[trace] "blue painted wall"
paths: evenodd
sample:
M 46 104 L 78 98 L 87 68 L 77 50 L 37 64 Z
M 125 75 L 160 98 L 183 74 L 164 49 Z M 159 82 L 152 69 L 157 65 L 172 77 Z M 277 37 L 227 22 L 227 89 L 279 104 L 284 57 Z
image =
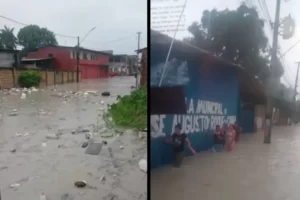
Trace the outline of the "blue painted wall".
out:
M 184 85 L 188 112 L 185 116 L 169 115 L 151 115 L 151 169 L 158 167 L 162 165 L 171 163 L 173 159 L 172 151 L 172 147 L 164 142 L 165 136 L 172 136 L 174 125 L 179 122 L 183 125 L 183 131 L 187 133 L 192 145 L 197 152 L 210 149 L 213 141 L 211 133 L 216 124 L 223 124 L 223 120 L 227 120 L 233 123 L 236 119 L 239 108 L 239 99 L 238 78 L 235 72 L 227 67 L 212 71 L 203 70 L 203 63 L 196 61 L 183 58 L 182 56 L 173 52 L 171 56 L 162 86 L 171 85 Z M 151 48 L 150 72 L 151 87 L 157 86 L 166 57 L 167 56 L 152 45 Z M 218 110 L 214 110 L 210 112 L 204 108 L 211 108 L 210 104 L 222 109 Z M 186 148 L 186 156 L 191 154 Z M 203 107 L 201 110 L 201 105 L 208 105 Z

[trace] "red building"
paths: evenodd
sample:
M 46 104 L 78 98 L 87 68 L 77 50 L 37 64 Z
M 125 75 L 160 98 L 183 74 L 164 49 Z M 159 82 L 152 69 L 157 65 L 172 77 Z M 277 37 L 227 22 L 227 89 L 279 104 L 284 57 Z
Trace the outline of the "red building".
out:
M 27 58 L 36 59 L 49 59 L 49 57 L 53 57 L 54 61 L 54 69 L 61 70 L 71 70 L 75 71 L 77 66 L 76 56 L 76 52 L 77 48 L 75 47 L 58 46 L 54 45 L 48 45 L 35 50 L 27 54 Z M 108 65 L 110 54 L 99 51 L 92 50 L 81 48 L 80 47 L 80 51 L 79 55 L 80 61 L 79 60 L 80 65 L 81 77 L 83 79 L 91 79 L 104 78 L 108 76 Z

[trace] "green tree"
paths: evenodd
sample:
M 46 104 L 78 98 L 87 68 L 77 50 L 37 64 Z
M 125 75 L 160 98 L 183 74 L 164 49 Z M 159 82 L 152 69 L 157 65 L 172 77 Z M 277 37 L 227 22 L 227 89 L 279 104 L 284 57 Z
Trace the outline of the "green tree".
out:
M 19 31 L 17 36 L 18 38 L 19 44 L 23 46 L 23 51 L 25 48 L 25 50 L 37 48 L 44 45 L 56 45 L 58 44 L 54 33 L 45 28 L 40 28 L 39 26 L 35 25 L 29 25 L 19 30 L 21 31 Z
M 14 34 L 14 28 L 9 28 L 6 26 L 5 25 L 3 30 L 2 28 L 0 31 L 0 48 L 9 49 L 13 50 L 16 49 L 17 41 L 17 39 Z
M 269 74 L 270 70 L 270 56 L 268 44 L 268 40 L 264 32 L 264 21 L 260 19 L 255 8 L 249 8 L 243 3 L 235 10 L 225 10 L 219 11 L 215 9 L 211 11 L 205 10 L 202 15 L 201 22 L 194 22 L 188 29 L 192 36 L 183 40 L 201 48 L 209 51 L 218 56 L 220 56 L 228 60 L 241 65 L 251 72 L 254 75 L 260 77 L 263 81 Z M 283 69 L 279 61 L 275 64 L 279 66 L 277 72 L 276 72 L 279 76 L 283 74 Z

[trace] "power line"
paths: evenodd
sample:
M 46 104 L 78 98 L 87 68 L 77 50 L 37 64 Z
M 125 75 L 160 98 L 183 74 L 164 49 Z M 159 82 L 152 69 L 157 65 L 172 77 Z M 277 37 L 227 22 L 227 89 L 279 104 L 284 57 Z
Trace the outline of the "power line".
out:
M 103 42 L 93 42 L 95 45 L 95 43 L 98 44 L 105 44 L 115 42 L 121 41 L 129 38 L 134 36 L 136 34 L 131 34 L 131 35 L 124 37 L 109 41 Z M 17 21 L 11 18 L 5 17 L 7 16 L 0 15 L 0 18 L 2 18 L 15 23 L 23 26 L 27 26 L 29 25 L 22 22 L 18 21 Z M 53 32 L 54 34 L 54 35 L 62 37 L 70 38 L 74 38 L 74 39 L 78 37 L 74 36 L 70 36 L 58 33 Z
M 29 25 L 22 22 L 18 21 L 15 20 L 2 15 L 0 15 L 0 18 L 6 19 L 7 20 L 18 24 L 23 26 L 27 26 Z M 78 37 L 72 36 L 70 36 L 66 35 L 53 32 L 54 34 L 54 35 L 63 37 L 72 38 L 76 38 Z

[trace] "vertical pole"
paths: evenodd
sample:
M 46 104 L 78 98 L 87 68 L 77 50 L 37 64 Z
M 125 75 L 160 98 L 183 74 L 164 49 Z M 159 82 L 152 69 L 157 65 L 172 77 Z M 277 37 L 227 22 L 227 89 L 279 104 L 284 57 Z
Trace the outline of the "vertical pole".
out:
M 265 119 L 264 139 L 264 143 L 269 144 L 271 143 L 272 125 L 273 121 L 272 119 L 273 109 L 273 105 L 272 98 L 270 92 L 270 88 L 272 88 L 272 82 L 278 78 L 278 82 L 280 77 L 275 77 L 274 71 L 276 63 L 277 58 L 278 38 L 279 24 L 280 10 L 280 6 L 281 0 L 277 0 L 276 3 L 276 9 L 274 25 L 273 36 L 272 52 L 271 57 L 271 76 L 268 81 L 267 98 L 267 107 Z
M 140 42 L 140 38 L 141 32 L 137 32 L 138 38 L 138 42 L 137 46 L 138 44 L 137 49 L 138 47 L 137 51 L 138 49 L 137 54 L 137 58 L 139 56 Z M 136 88 L 138 87 L 138 83 L 139 73 L 139 69 L 137 65 L 136 70 Z
M 77 76 L 76 80 L 78 84 L 79 80 L 79 53 L 80 47 L 79 49 L 80 39 L 78 35 L 77 39 L 77 43 L 76 56 L 76 66 L 77 64 L 76 69 L 76 76 L 77 74 L 76 78 Z
M 300 62 L 298 62 L 297 70 L 295 82 L 294 93 L 294 97 L 293 101 L 294 99 L 294 104 L 296 104 L 297 89 L 298 82 L 298 78 L 299 72 Z

